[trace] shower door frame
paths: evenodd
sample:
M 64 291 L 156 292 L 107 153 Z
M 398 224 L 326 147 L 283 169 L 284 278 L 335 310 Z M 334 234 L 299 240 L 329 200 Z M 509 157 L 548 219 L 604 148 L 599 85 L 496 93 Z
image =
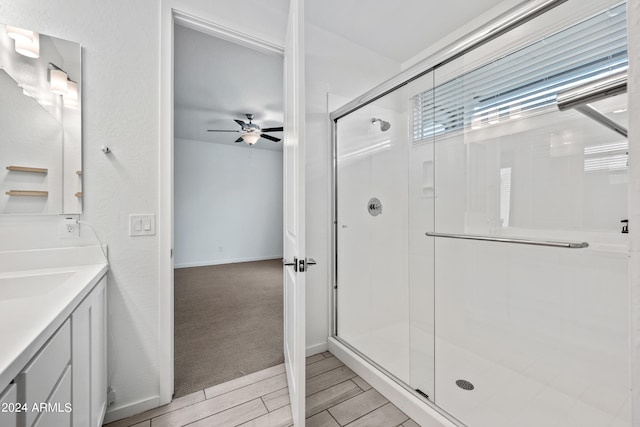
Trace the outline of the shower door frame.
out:
M 338 300 L 337 291 L 339 280 L 337 271 L 338 265 L 338 210 L 338 206 L 337 121 L 355 111 L 371 103 L 452 61 L 497 38 L 564 3 L 569 0 L 537 0 L 526 1 L 505 12 L 472 32 L 398 74 L 330 113 L 331 139 L 331 212 L 332 218 L 331 247 L 331 312 L 330 337 L 334 339 L 380 371 L 408 392 L 418 397 L 430 407 L 456 425 L 464 426 L 464 424 L 449 413 L 418 393 L 377 363 L 338 336 Z

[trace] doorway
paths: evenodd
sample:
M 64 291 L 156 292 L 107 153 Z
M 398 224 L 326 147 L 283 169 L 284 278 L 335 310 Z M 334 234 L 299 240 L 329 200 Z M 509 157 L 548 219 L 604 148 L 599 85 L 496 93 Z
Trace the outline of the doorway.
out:
M 282 132 L 278 130 L 283 122 L 282 55 L 211 35 L 176 23 L 174 29 L 174 262 L 174 397 L 180 397 L 250 373 L 283 363 L 282 243 Z M 260 136 L 255 144 L 249 145 L 243 138 L 246 132 L 256 130 Z

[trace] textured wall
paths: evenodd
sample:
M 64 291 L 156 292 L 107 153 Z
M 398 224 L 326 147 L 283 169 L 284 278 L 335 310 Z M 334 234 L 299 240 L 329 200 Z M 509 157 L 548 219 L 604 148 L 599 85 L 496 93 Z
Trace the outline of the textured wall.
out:
M 128 236 L 128 216 L 132 213 L 157 213 L 158 191 L 159 19 L 159 4 L 149 0 L 134 3 L 118 0 L 106 3 L 98 1 L 72 2 L 61 0 L 47 1 L 29 0 L 18 2 L 1 0 L 0 15 L 7 23 L 77 42 L 82 45 L 83 63 L 84 211 L 83 218 L 93 224 L 103 242 L 109 245 L 111 268 L 109 279 L 110 376 L 117 393 L 117 407 L 157 395 L 158 381 L 158 265 L 157 236 L 132 238 Z M 59 217 L 29 217 L 0 218 L 1 249 L 68 246 L 94 241 L 89 231 L 81 241 L 57 239 Z M 98 148 L 103 145 L 111 147 L 112 154 L 106 155 Z

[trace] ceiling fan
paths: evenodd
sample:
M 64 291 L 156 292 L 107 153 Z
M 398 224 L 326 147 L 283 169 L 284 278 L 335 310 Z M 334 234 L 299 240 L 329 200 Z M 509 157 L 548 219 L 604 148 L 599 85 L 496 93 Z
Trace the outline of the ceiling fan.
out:
M 258 125 L 253 123 L 254 114 L 247 113 L 246 116 L 249 122 L 247 123 L 242 120 L 234 119 L 235 122 L 241 126 L 241 130 L 225 130 L 209 129 L 208 132 L 241 132 L 241 136 L 233 142 L 238 143 L 244 140 L 247 144 L 251 145 L 255 144 L 260 137 L 276 142 L 280 141 L 281 139 L 266 134 L 265 132 L 279 132 L 283 131 L 283 127 L 262 128 Z

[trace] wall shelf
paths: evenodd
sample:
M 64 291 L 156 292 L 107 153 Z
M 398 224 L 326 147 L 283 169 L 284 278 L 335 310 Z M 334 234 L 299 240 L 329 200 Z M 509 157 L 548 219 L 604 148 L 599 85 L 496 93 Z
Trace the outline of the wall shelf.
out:
M 42 197 L 48 197 L 48 191 L 42 191 L 22 190 L 12 190 L 5 192 L 6 195 L 13 196 L 21 196 Z
M 26 172 L 39 173 L 47 174 L 49 169 L 45 168 L 27 167 L 23 166 L 19 166 L 9 165 L 11 166 L 6 166 L 6 169 L 10 171 Z

